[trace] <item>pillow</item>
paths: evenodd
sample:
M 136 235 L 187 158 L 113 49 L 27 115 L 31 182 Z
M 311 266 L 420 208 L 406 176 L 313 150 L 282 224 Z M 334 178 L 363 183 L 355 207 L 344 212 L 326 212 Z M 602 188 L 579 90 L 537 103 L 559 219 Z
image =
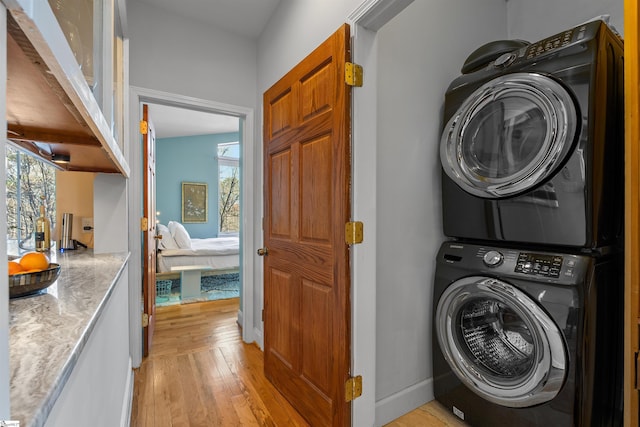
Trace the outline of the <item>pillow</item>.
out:
M 180 249 L 191 249 L 191 240 L 189 235 L 187 231 L 181 223 L 173 221 L 168 222 L 168 227 L 175 242 Z
M 162 235 L 162 239 L 159 240 L 158 247 L 160 249 L 178 249 L 178 246 L 173 237 L 168 227 L 162 224 L 158 223 L 156 226 L 157 234 Z

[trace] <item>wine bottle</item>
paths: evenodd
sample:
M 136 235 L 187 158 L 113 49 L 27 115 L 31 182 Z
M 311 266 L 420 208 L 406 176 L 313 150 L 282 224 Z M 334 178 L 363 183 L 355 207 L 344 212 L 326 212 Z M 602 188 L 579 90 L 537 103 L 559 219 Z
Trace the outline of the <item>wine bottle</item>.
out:
M 35 230 L 35 250 L 41 252 L 50 250 L 50 223 L 48 219 L 45 214 L 45 210 L 44 205 L 40 205 L 40 216 L 36 219 Z

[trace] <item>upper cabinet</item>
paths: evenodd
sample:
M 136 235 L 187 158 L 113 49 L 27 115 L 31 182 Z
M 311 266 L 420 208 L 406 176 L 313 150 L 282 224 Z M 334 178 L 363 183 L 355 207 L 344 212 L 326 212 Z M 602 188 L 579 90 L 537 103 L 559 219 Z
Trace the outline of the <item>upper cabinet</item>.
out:
M 124 128 L 123 123 L 124 106 L 123 33 L 124 7 L 122 0 L 2 0 L 7 8 L 7 127 L 9 140 L 49 161 L 53 161 L 65 170 L 116 173 L 129 177 L 129 167 L 123 155 Z

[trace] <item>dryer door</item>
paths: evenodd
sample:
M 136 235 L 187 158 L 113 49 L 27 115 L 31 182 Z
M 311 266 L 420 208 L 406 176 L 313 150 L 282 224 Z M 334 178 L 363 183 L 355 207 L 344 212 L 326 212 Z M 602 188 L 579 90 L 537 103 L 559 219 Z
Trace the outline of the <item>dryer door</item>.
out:
M 557 168 L 572 148 L 578 124 L 578 117 L 573 99 L 564 87 L 550 77 L 535 73 L 513 73 L 496 78 L 483 85 L 470 95 L 451 118 L 445 127 L 441 139 L 440 152 L 441 162 L 445 172 L 466 192 L 484 198 L 503 198 L 517 195 L 539 184 Z
M 454 281 L 445 291 L 438 304 L 435 318 L 437 335 L 442 353 L 455 374 L 467 387 L 488 401 L 508 407 L 527 407 L 551 400 L 559 393 L 565 379 L 568 363 L 564 341 L 560 331 L 553 321 L 537 303 L 512 285 L 493 278 L 473 276 Z

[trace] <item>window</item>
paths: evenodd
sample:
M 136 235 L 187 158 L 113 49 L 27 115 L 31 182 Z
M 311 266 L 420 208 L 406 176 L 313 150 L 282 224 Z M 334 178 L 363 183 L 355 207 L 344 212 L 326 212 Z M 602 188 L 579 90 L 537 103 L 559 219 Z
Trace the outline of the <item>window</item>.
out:
M 35 221 L 39 214 L 39 208 L 44 203 L 46 215 L 50 222 L 51 230 L 55 230 L 55 199 L 56 195 L 55 178 L 55 168 L 33 156 L 7 145 L 5 163 L 7 174 L 6 190 L 7 204 L 7 239 L 17 241 L 24 249 L 33 249 L 35 242 L 31 241 L 34 229 Z
M 218 144 L 218 197 L 219 233 L 223 234 L 238 233 L 240 228 L 240 187 L 239 179 L 240 175 L 239 158 L 239 142 L 226 143 Z

